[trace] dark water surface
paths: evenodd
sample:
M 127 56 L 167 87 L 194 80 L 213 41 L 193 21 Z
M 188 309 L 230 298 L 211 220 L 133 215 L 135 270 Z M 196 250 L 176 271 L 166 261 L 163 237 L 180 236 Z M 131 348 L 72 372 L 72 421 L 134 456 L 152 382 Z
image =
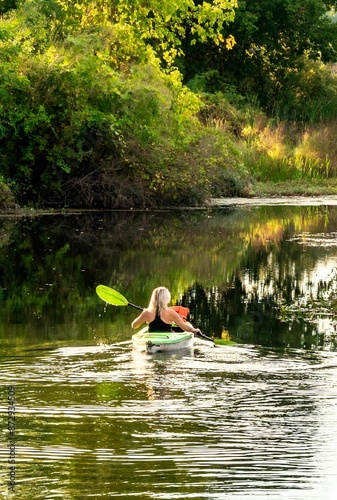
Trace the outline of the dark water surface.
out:
M 94 213 L 0 220 L 0 464 L 0 493 L 4 498 L 33 499 L 129 498 L 142 499 L 212 499 L 243 498 L 278 499 L 334 499 L 337 482 L 337 362 L 335 306 L 337 247 L 337 206 L 236 206 L 206 211 Z M 192 320 L 207 334 L 234 340 L 238 344 L 213 347 L 203 345 L 178 354 L 149 356 L 132 352 L 130 323 L 137 313 L 133 308 L 106 306 L 94 293 L 99 282 L 116 288 L 132 302 L 146 306 L 152 289 L 162 283 L 170 288 L 174 301 L 190 306 Z

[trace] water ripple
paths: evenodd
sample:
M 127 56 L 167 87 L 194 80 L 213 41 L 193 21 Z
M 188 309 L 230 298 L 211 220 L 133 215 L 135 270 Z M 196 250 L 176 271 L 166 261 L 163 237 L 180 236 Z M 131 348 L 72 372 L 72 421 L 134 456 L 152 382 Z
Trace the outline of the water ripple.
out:
M 252 347 L 230 347 L 206 350 L 200 355 L 190 356 L 170 355 L 147 356 L 131 352 L 129 344 L 111 346 L 96 346 L 57 349 L 46 352 L 31 352 L 21 358 L 6 356 L 0 366 L 0 374 L 4 384 L 14 385 L 16 392 L 17 439 L 16 450 L 19 489 L 17 498 L 116 498 L 165 499 L 223 499 L 235 497 L 278 498 L 328 498 L 336 485 L 334 466 L 337 460 L 337 398 L 337 353 L 280 352 Z M 5 461 L 9 450 L 4 446 L 0 451 L 0 457 Z M 7 404 L 2 402 L 0 408 L 3 415 L 7 410 Z M 8 441 L 8 434 L 2 432 L 4 439 Z

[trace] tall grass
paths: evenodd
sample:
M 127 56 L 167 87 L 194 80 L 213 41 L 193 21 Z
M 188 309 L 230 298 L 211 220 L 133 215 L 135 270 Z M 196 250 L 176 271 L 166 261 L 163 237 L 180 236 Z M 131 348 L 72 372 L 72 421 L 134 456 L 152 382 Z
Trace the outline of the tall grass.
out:
M 335 141 L 335 132 L 337 125 L 337 119 L 324 125 L 307 125 L 302 129 L 296 128 L 291 124 L 279 123 L 276 127 L 267 123 L 263 128 L 257 127 L 244 131 L 247 137 L 245 141 L 243 154 L 246 167 L 254 178 L 259 181 L 283 182 L 316 179 L 327 179 L 337 176 L 337 145 Z

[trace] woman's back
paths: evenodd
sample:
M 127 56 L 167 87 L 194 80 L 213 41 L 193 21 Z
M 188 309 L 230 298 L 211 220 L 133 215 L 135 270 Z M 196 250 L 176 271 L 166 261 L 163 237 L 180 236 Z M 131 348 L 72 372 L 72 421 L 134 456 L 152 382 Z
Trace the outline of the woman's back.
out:
M 160 331 L 171 331 L 171 323 L 167 323 L 159 316 L 161 315 L 156 314 L 154 320 L 150 322 L 148 326 L 149 332 Z

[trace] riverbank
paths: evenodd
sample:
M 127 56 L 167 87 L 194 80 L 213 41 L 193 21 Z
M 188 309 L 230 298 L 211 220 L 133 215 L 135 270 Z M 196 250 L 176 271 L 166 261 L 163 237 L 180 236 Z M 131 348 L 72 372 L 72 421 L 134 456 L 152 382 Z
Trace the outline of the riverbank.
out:
M 235 197 L 211 198 L 205 205 L 198 207 L 158 207 L 155 209 L 151 208 L 152 211 L 160 211 L 175 210 L 212 208 L 232 206 L 268 206 L 272 205 L 289 206 L 308 206 L 337 205 L 337 193 L 335 194 L 324 194 L 320 196 L 314 195 L 287 195 L 283 194 L 279 195 L 273 194 L 269 196 Z M 50 215 L 70 215 L 101 211 L 108 211 L 105 209 L 51 209 L 46 210 L 42 209 L 22 208 L 1 209 L 0 218 L 34 217 Z M 123 212 L 128 211 L 132 212 L 143 211 L 148 211 L 148 209 L 113 209 L 112 212 Z
M 307 197 L 316 196 L 332 196 L 337 195 L 337 178 L 332 178 L 326 179 L 319 178 L 308 181 L 309 180 L 278 182 L 257 182 L 254 186 L 252 196 L 257 197 L 293 196 L 303 196 Z
M 199 204 L 193 208 L 210 207 L 232 205 L 270 205 L 281 204 L 308 205 L 337 204 L 337 178 L 330 179 L 313 179 L 309 181 L 268 182 L 255 182 L 247 192 L 242 196 L 229 196 L 225 192 L 223 196 L 213 197 L 204 202 Z M 27 207 L 22 207 L 15 203 L 13 195 L 7 188 L 4 196 L 0 197 L 0 216 L 5 217 L 32 217 L 42 215 L 71 214 L 102 210 L 106 210 L 104 207 L 95 209 L 75 208 L 52 208 L 48 209 Z M 161 206 L 159 205 L 155 206 L 151 205 L 151 207 L 138 207 L 120 208 L 120 210 L 145 210 L 149 209 L 154 210 L 180 209 L 185 208 L 181 205 Z

